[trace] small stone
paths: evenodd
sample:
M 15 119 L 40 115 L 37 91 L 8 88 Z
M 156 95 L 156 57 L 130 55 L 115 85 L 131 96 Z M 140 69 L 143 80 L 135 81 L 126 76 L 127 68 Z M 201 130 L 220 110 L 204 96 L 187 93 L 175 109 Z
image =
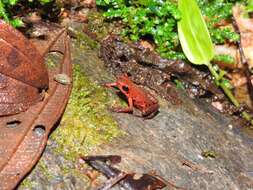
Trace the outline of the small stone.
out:
M 223 106 L 221 102 L 217 101 L 213 102 L 212 101 L 211 105 L 218 110 L 222 112 L 223 108 Z
M 71 80 L 70 77 L 65 74 L 58 74 L 54 76 L 54 80 L 59 83 L 64 85 L 68 85 L 71 84 Z

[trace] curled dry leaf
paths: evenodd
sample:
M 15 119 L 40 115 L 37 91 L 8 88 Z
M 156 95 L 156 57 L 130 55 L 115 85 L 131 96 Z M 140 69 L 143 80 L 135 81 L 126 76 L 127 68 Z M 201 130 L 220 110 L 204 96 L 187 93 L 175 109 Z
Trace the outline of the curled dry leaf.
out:
M 63 55 L 62 60 L 56 63 L 55 67 L 48 69 L 48 76 L 42 62 L 31 62 L 27 61 L 27 65 L 32 64 L 31 66 L 20 71 L 25 76 L 17 78 L 20 80 L 6 77 L 9 80 L 17 81 L 18 84 L 29 87 L 25 88 L 21 88 L 21 92 L 17 91 L 20 86 L 12 86 L 17 97 L 25 95 L 20 93 L 34 89 L 34 97 L 38 94 L 38 89 L 46 89 L 48 86 L 47 94 L 42 101 L 32 106 L 27 110 L 18 114 L 0 118 L 0 189 L 3 190 L 15 189 L 17 185 L 35 165 L 45 147 L 48 136 L 52 128 L 62 115 L 68 100 L 71 90 L 71 85 L 62 85 L 54 81 L 54 75 L 61 73 L 65 73 L 71 78 L 72 74 L 72 70 L 70 54 L 69 38 L 67 36 L 66 30 L 56 27 L 49 34 L 47 40 L 34 41 L 39 50 L 40 54 L 34 49 L 29 49 L 29 47 L 35 47 L 19 33 L 5 24 L 1 23 L 0 34 L 9 32 L 12 37 L 8 42 L 13 49 L 14 43 L 17 50 L 21 49 L 18 56 L 23 57 L 30 53 L 30 55 L 26 57 L 32 58 L 32 54 L 34 58 L 29 60 L 39 60 L 34 56 L 38 56 L 42 60 L 43 55 L 45 55 L 49 50 L 58 52 Z M 30 100 L 26 97 L 22 97 L 20 102 Z M 35 69 L 37 75 L 31 76 Z M 43 70 L 36 70 L 36 67 Z M 0 45 L 4 39 L 0 40 Z M 29 80 L 32 76 L 34 80 Z M 14 108 L 17 107 L 14 103 Z M 1 80 L 1 85 L 3 84 Z
M 250 70 L 253 66 L 253 57 L 251 52 L 253 47 L 252 43 L 253 37 L 253 20 L 250 19 L 244 20 L 243 15 L 243 8 L 238 5 L 233 8 L 233 14 L 234 18 L 233 22 L 233 26 L 235 30 L 239 35 L 240 33 L 240 39 L 237 43 L 240 54 L 241 62 L 243 66 L 244 73 L 247 80 L 247 87 L 249 96 L 251 100 L 251 107 L 253 104 L 253 85 L 251 82 L 251 72 Z
M 237 24 L 240 31 L 241 38 L 241 42 L 242 46 L 245 56 L 247 59 L 249 67 L 252 68 L 253 66 L 253 56 L 252 52 L 253 46 L 253 19 L 251 18 L 245 18 L 244 16 L 245 10 L 243 6 L 241 5 L 237 5 L 233 7 L 233 16 L 235 19 Z
M 96 1 L 94 0 L 83 0 L 79 2 L 81 3 L 80 4 L 86 7 L 91 8 L 95 8 L 96 6 Z
M 44 64 L 44 61 L 42 56 L 37 50 L 34 45 L 19 32 L 4 22 L 0 21 L 0 88 L 0 116 L 6 115 L 10 115 L 18 113 L 26 110 L 32 105 L 43 99 L 43 96 L 40 92 L 48 88 L 49 82 L 47 70 Z

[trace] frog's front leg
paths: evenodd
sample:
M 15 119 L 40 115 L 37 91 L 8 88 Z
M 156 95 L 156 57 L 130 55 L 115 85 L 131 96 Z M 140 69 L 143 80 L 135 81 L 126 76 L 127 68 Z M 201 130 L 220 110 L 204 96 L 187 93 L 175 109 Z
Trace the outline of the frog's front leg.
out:
M 107 83 L 103 85 L 108 88 L 117 87 L 118 86 L 117 83 Z
M 112 111 L 120 113 L 132 113 L 133 111 L 133 99 L 132 98 L 128 98 L 128 107 L 124 108 L 120 107 L 114 107 L 113 106 Z

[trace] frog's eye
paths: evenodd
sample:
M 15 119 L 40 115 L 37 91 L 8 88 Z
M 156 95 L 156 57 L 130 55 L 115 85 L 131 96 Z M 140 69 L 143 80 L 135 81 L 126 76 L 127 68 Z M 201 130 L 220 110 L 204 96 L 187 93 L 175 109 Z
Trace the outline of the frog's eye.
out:
M 122 86 L 122 89 L 126 92 L 130 91 L 129 90 L 128 86 Z

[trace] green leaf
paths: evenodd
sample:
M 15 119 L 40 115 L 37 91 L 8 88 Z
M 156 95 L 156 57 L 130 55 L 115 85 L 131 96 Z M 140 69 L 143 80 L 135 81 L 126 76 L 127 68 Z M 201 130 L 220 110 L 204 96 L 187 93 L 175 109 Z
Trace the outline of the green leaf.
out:
M 17 0 L 9 0 L 8 4 L 9 3 L 11 5 L 15 5 L 17 2 Z
M 213 58 L 214 54 L 214 48 L 205 22 L 198 6 L 195 0 L 178 0 L 178 7 L 181 13 L 181 19 L 178 23 L 178 29 L 179 39 L 184 53 L 190 62 L 197 64 L 207 64 Z
M 248 12 L 253 12 L 253 0 L 248 0 L 247 4 L 246 9 Z
M 14 19 L 10 21 L 10 24 L 14 27 L 19 27 L 24 26 L 24 22 L 23 24 L 22 20 L 18 19 Z

